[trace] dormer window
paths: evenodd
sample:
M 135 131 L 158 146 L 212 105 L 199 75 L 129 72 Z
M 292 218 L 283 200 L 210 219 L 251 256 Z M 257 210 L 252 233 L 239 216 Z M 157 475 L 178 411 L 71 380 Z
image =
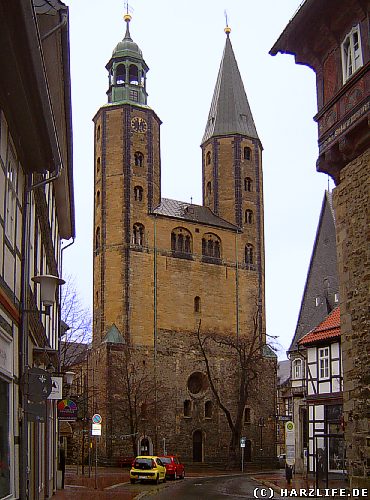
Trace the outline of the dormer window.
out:
M 361 43 L 360 30 L 359 25 L 353 27 L 351 31 L 347 34 L 341 46 L 342 63 L 343 79 L 343 84 L 361 67 L 363 66 L 363 59 L 362 54 Z

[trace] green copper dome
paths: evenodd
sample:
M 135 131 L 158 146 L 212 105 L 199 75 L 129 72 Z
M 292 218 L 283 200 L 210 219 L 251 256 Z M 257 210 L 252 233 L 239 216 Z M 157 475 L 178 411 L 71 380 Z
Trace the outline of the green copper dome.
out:
M 118 57 L 131 56 L 142 59 L 143 57 L 142 52 L 138 45 L 132 40 L 129 29 L 129 20 L 126 20 L 126 24 L 127 24 L 125 36 L 123 40 L 119 42 L 113 51 L 112 57 Z

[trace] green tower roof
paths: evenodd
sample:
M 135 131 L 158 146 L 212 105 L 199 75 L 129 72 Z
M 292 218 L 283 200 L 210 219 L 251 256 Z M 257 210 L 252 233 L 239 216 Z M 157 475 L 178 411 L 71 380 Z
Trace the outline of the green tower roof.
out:
M 204 135 L 202 140 L 202 144 L 212 137 L 219 136 L 240 134 L 252 138 L 258 139 L 258 135 L 248 101 L 231 43 L 229 36 L 230 30 L 229 28 L 224 30 L 227 34 L 226 42 L 217 79 L 207 123 Z
M 126 31 L 125 36 L 121 42 L 119 42 L 113 51 L 112 56 L 113 58 L 120 57 L 131 56 L 136 58 L 143 59 L 143 55 L 141 50 L 137 44 L 133 41 L 130 34 L 129 27 L 130 18 L 127 17 L 126 22 Z

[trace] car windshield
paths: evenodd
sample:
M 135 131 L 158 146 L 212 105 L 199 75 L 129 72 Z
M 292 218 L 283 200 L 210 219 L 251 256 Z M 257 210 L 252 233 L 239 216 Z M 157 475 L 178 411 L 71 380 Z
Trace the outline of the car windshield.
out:
M 134 468 L 139 469 L 153 469 L 151 468 L 155 467 L 155 462 L 151 459 L 139 458 L 141 459 L 136 459 L 134 463 Z
M 166 464 L 170 464 L 171 462 L 171 458 L 165 457 L 160 457 L 160 459 L 162 462 L 162 463 Z

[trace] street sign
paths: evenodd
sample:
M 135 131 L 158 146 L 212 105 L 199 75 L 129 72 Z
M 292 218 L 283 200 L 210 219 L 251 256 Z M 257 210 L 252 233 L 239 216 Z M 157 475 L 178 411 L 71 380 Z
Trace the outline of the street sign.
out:
M 294 422 L 290 421 L 288 421 L 285 425 L 285 435 L 286 457 L 286 461 L 287 465 L 292 466 L 295 464 L 295 426 Z
M 92 436 L 101 436 L 101 424 L 99 423 L 93 423 L 92 426 L 92 433 L 91 431 Z
M 241 448 L 245 448 L 246 444 L 246 437 L 242 437 L 240 440 L 240 446 Z
M 92 422 L 95 424 L 101 424 L 102 420 L 102 418 L 100 414 L 94 414 L 92 418 Z

